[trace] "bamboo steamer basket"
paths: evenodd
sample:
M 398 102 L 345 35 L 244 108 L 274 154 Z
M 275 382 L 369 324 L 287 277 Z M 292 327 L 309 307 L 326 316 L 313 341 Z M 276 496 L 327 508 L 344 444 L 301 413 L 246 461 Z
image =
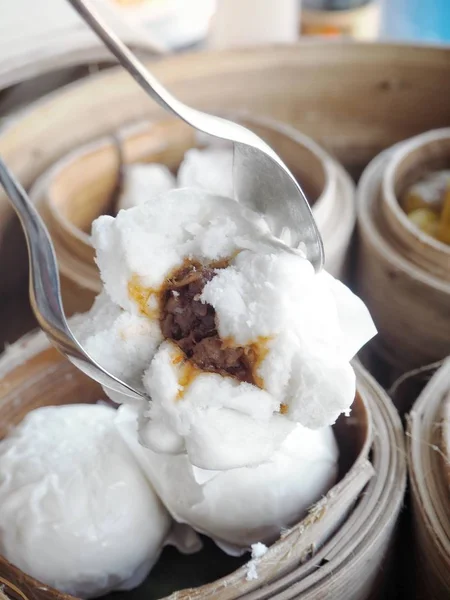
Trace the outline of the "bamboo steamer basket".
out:
M 54 240 L 61 275 L 64 306 L 69 314 L 86 310 L 91 306 L 94 298 L 101 290 L 101 281 L 94 260 L 94 253 L 90 239 L 91 224 L 96 217 L 110 211 L 118 195 L 118 183 L 123 164 L 156 162 L 165 164 L 175 173 L 189 148 L 202 146 L 193 129 L 176 119 L 152 123 L 140 124 L 122 129 L 112 138 L 105 138 L 78 149 L 57 163 L 36 182 L 30 193 L 31 198 L 39 206 Z M 324 240 L 327 270 L 337 277 L 344 275 L 347 252 L 355 222 L 354 185 L 346 171 L 315 143 L 295 130 L 267 119 L 240 116 L 239 121 L 249 127 L 265 140 L 277 151 L 300 182 L 311 204 Z
M 439 250 L 432 240 L 426 240 L 426 251 L 421 235 L 412 227 L 405 228 L 406 215 L 402 215 L 393 191 L 399 189 L 405 180 L 400 167 L 408 162 L 409 149 L 417 143 L 417 138 L 383 152 L 370 163 L 362 175 L 357 188 L 357 212 L 358 246 L 356 277 L 356 289 L 369 307 L 379 332 L 378 336 L 369 344 L 376 361 L 381 359 L 388 367 L 390 380 L 405 372 L 441 359 L 450 353 L 450 266 L 448 250 L 442 243 Z M 433 134 L 426 134 L 426 140 Z
M 335 427 L 341 453 L 340 480 L 325 497 L 314 506 L 303 521 L 284 533 L 257 564 L 258 580 L 247 580 L 247 564 L 239 567 L 211 548 L 197 557 L 163 556 L 162 560 L 171 565 L 165 568 L 167 581 L 152 574 L 144 585 L 126 595 L 131 599 L 168 597 L 172 600 L 234 600 L 238 598 L 261 600 L 272 598 L 287 600 L 291 598 L 314 599 L 359 600 L 371 598 L 384 598 L 389 580 L 389 558 L 393 545 L 395 528 L 405 489 L 406 475 L 402 428 L 398 417 L 388 397 L 360 365 L 355 363 L 358 392 L 350 418 L 341 417 Z M 20 422 L 26 413 L 40 405 L 56 405 L 74 402 L 95 402 L 102 397 L 102 390 L 50 347 L 43 333 L 31 334 L 12 345 L 0 358 L 0 437 L 4 436 L 10 428 Z M 71 598 L 34 580 L 0 557 L 0 578 L 8 595 L 25 600 L 67 600 Z M 175 591 L 167 597 L 168 587 L 174 589 L 192 585 L 193 579 L 176 566 L 186 560 L 191 560 L 190 574 L 206 572 L 202 562 L 213 559 L 221 565 L 222 575 L 215 582 L 205 583 L 194 577 L 196 587 Z
M 442 412 L 443 416 L 442 441 L 443 458 L 445 467 L 445 471 L 449 487 L 450 489 L 450 393 L 448 393 L 445 399 Z
M 271 46 L 242 50 L 211 52 L 169 57 L 153 63 L 151 69 L 180 99 L 196 107 L 213 112 L 249 111 L 253 114 L 264 115 L 292 125 L 311 137 L 337 157 L 351 174 L 358 174 L 371 158 L 383 149 L 398 141 L 427 130 L 445 126 L 450 122 L 450 105 L 440 100 L 450 94 L 450 53 L 448 49 L 376 44 L 333 43 L 310 40 L 291 46 Z M 0 130 L 0 153 L 27 188 L 54 162 L 78 146 L 112 132 L 125 123 L 159 119 L 162 113 L 122 69 L 112 69 L 72 84 L 47 96 L 4 123 Z M 13 297 L 17 290 L 25 290 L 27 274 L 25 245 L 18 224 L 2 190 L 0 196 L 0 277 L 2 287 L 0 307 L 7 293 Z
M 417 583 L 417 598 L 427 597 L 435 600 L 448 599 L 450 595 L 450 456 L 447 444 L 450 419 L 450 358 L 447 358 L 417 399 L 409 416 L 407 434 L 407 448 L 414 524 Z
M 436 276 L 450 282 L 450 245 L 443 243 L 424 233 L 410 221 L 401 206 L 399 201 L 407 189 L 428 173 L 442 169 L 450 169 L 450 128 L 428 132 L 410 139 L 395 150 L 385 170 L 382 182 L 382 196 L 381 207 L 385 221 L 391 235 L 400 248 L 402 253 L 419 267 Z

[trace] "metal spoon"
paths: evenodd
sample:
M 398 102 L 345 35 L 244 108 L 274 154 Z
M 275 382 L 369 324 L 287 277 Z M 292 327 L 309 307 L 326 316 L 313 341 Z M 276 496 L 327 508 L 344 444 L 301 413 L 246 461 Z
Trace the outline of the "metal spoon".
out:
M 147 397 L 144 389 L 137 389 L 133 386 L 119 379 L 100 366 L 82 347 L 73 334 L 67 323 L 62 305 L 58 268 L 53 245 L 47 229 L 31 201 L 22 187 L 0 157 L 0 182 L 9 197 L 18 216 L 25 234 L 28 248 L 30 269 L 30 278 L 29 291 L 31 305 L 39 324 L 55 347 L 62 353 L 78 368 L 87 375 L 105 387 L 135 399 L 139 399 Z
M 84 0 L 68 0 L 75 9 L 115 56 L 119 62 L 151 97 L 166 110 L 174 114 L 196 129 L 212 136 L 228 140 L 234 143 L 234 183 L 235 195 L 239 202 L 264 215 L 274 236 L 280 237 L 294 248 L 300 246 L 317 272 L 323 267 L 324 256 L 322 240 L 308 203 L 297 181 L 278 155 L 258 136 L 241 125 L 194 109 L 175 99 L 123 43 L 118 38 L 101 19 L 96 11 Z

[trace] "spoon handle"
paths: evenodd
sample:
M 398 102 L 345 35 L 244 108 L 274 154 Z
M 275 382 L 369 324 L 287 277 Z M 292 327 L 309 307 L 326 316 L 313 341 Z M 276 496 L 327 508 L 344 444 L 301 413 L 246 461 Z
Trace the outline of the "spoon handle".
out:
M 281 158 L 276 154 L 268 144 L 253 132 L 238 123 L 197 110 L 176 99 L 148 70 L 104 22 L 87 0 L 67 0 L 147 94 L 166 110 L 177 116 L 196 129 L 212 136 L 233 142 L 234 148 L 233 173 L 234 194 L 239 203 L 263 214 L 274 235 L 278 237 L 287 229 L 290 234 L 290 245 L 297 247 L 302 243 L 306 250 L 306 255 L 313 265 L 316 271 L 320 271 L 324 261 L 322 240 L 306 198 L 300 186 Z
M 51 329 L 53 335 L 61 334 L 65 337 L 72 336 L 66 325 L 61 299 L 58 267 L 52 243 L 47 229 L 39 214 L 29 199 L 24 189 L 0 157 L 0 182 L 7 194 L 19 218 L 27 242 L 30 265 L 30 301 L 35 315 L 41 327 L 46 330 Z
M 89 26 L 103 42 L 120 63 L 149 95 L 166 110 L 177 115 L 180 113 L 173 106 L 178 102 L 156 79 L 108 26 L 103 20 L 95 9 L 89 3 L 82 0 L 68 0 L 73 7 Z
M 47 335 L 53 345 L 84 373 L 105 387 L 112 389 L 129 397 L 140 400 L 145 396 L 145 392 L 137 390 L 127 383 L 122 381 L 107 371 L 88 354 L 73 335 L 67 323 L 62 303 L 58 266 L 52 242 L 48 231 L 42 219 L 23 188 L 0 157 L 0 182 L 19 218 L 26 238 L 28 248 L 30 272 L 30 283 L 29 287 L 30 301 L 33 311 L 40 326 Z
M 226 120 L 220 117 L 199 111 L 185 104 L 173 96 L 151 73 L 148 69 L 118 37 L 104 21 L 88 0 L 67 0 L 86 23 L 97 35 L 125 69 L 152 99 L 168 112 L 180 118 L 192 127 L 212 136 L 238 143 L 248 144 L 257 146 L 274 160 L 280 162 L 279 158 L 265 142 L 251 131 L 237 123 Z

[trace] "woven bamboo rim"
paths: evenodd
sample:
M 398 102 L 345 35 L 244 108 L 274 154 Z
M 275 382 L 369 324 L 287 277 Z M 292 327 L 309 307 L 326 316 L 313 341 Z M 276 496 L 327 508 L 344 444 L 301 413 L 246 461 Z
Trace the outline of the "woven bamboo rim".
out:
M 450 282 L 439 277 L 420 267 L 407 256 L 387 226 L 381 206 L 381 191 L 383 175 L 391 159 L 402 145 L 399 145 L 382 153 L 371 162 L 363 173 L 357 188 L 358 260 L 356 278 L 356 288 L 368 306 L 377 325 L 379 334 L 370 345 L 377 355 L 399 372 L 404 372 L 441 359 L 450 353 L 450 337 L 448 333 L 450 326 Z
M 448 485 L 450 490 L 450 391 L 446 397 L 444 401 L 443 411 L 442 412 L 443 416 L 442 439 L 442 443 L 443 457 L 447 479 Z
M 176 592 L 169 597 L 173 600 L 202 599 L 233 600 L 240 598 L 259 600 L 274 598 L 323 598 L 325 593 L 338 600 L 367 598 L 369 590 L 384 593 L 388 572 L 386 554 L 393 544 L 394 529 L 404 494 L 406 474 L 401 423 L 388 397 L 360 365 L 356 364 L 358 395 L 350 418 L 342 417 L 337 427 L 343 456 L 353 456 L 353 464 L 343 468 L 345 474 L 335 487 L 311 511 L 308 517 L 283 535 L 268 551 L 257 566 L 258 580 L 247 581 L 245 566 L 208 586 Z M 51 347 L 43 334 L 32 333 L 10 347 L 0 358 L 0 437 L 4 435 L 10 426 L 18 423 L 28 411 L 44 404 L 63 404 L 71 401 L 95 402 L 102 396 L 99 387 L 76 370 Z M 0 557 L 0 576 L 19 588 L 24 595 L 39 599 L 67 600 L 71 598 L 44 586 L 18 570 Z
M 124 165 L 136 162 L 158 162 L 166 164 L 173 171 L 177 170 L 186 150 L 199 144 L 194 131 L 181 121 L 172 119 L 158 122 L 125 126 L 112 137 L 104 138 L 77 149 L 59 161 L 40 177 L 30 191 L 31 198 L 39 206 L 53 237 L 62 278 L 64 306 L 69 314 L 87 310 L 95 297 L 101 290 L 101 284 L 89 236 L 93 219 L 108 210 L 117 185 L 121 161 Z M 301 183 L 307 197 L 313 205 L 313 210 L 324 239 L 327 270 L 338 277 L 345 274 L 347 252 L 355 222 L 354 185 L 346 171 L 314 142 L 292 128 L 267 119 L 239 115 L 238 120 L 249 127 L 268 142 L 280 154 Z
M 441 242 L 424 233 L 411 222 L 401 207 L 398 200 L 407 188 L 418 180 L 429 171 L 450 167 L 450 128 L 427 132 L 415 137 L 397 147 L 387 165 L 382 179 L 382 197 L 381 208 L 383 216 L 392 236 L 401 248 L 403 255 L 420 267 L 432 274 L 450 282 L 450 245 Z
M 246 600 L 293 600 L 299 598 L 303 600 L 318 600 L 329 598 L 340 600 L 385 599 L 388 593 L 391 556 L 393 546 L 395 527 L 402 504 L 406 481 L 406 471 L 402 427 L 397 413 L 387 395 L 363 367 L 354 363 L 360 392 L 370 398 L 371 419 L 374 430 L 373 454 L 372 463 L 377 475 L 369 483 L 362 497 L 349 515 L 348 519 L 334 538 L 307 563 L 299 567 L 286 577 L 265 588 L 264 593 L 245 596 Z
M 448 426 L 450 394 L 450 359 L 447 359 L 431 380 L 417 400 L 409 416 L 407 435 L 407 449 L 416 542 L 417 578 L 418 591 L 435 600 L 448 599 L 450 595 L 450 502 L 449 455 L 444 440 L 443 433 Z M 447 420 L 444 426 L 444 416 Z

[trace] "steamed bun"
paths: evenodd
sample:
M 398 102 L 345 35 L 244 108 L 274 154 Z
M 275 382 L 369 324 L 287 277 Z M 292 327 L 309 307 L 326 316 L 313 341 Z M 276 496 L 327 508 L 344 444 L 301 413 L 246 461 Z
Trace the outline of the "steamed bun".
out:
M 115 427 L 115 409 L 100 405 L 67 405 L 33 410 L 0 444 L 0 553 L 20 569 L 44 583 L 74 596 L 86 598 L 96 597 L 114 590 L 128 590 L 140 584 L 157 560 L 171 525 L 171 519 Z

